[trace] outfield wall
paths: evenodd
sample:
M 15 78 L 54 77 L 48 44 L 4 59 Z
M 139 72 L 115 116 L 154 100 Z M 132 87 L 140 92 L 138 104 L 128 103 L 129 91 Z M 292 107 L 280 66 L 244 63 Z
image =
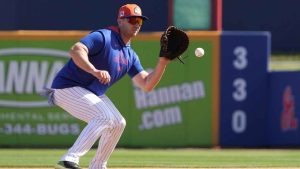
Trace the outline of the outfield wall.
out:
M 270 34 L 266 32 L 232 32 L 198 31 L 188 33 L 191 40 L 189 48 L 183 56 L 190 56 L 184 59 L 185 65 L 175 61 L 169 65 L 161 82 L 153 92 L 145 93 L 134 86 L 129 77 L 125 77 L 110 89 L 107 94 L 117 106 L 127 121 L 127 125 L 118 146 L 127 147 L 210 147 L 219 145 L 224 146 L 267 146 L 268 85 L 268 78 L 267 65 L 270 54 Z M 71 45 L 89 32 L 78 31 L 10 31 L 0 33 L 0 147 L 64 147 L 72 144 L 85 124 L 73 118 L 58 107 L 48 107 L 46 99 L 38 95 L 44 86 L 49 86 L 55 74 L 68 59 L 68 51 Z M 153 69 L 157 61 L 159 46 L 160 32 L 142 33 L 131 44 L 138 54 L 145 69 Z M 205 48 L 205 56 L 201 58 L 194 58 L 194 49 L 199 46 Z

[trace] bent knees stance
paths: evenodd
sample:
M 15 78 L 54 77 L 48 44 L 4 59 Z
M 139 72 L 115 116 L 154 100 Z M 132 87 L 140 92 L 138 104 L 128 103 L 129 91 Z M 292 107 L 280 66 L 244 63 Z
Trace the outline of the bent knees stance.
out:
M 106 129 L 110 131 L 118 131 L 122 132 L 124 129 L 126 125 L 126 122 L 124 118 L 112 119 L 104 119 L 101 117 L 97 117 L 89 121 L 88 123 L 93 125 L 94 127 L 100 129 L 98 130 L 102 130 Z

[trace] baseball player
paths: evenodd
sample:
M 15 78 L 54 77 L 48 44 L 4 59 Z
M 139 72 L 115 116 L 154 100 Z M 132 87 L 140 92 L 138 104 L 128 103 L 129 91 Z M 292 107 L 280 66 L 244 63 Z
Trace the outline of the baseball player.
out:
M 94 157 L 90 163 L 89 169 L 106 169 L 108 160 L 120 138 L 126 124 L 125 120 L 112 102 L 105 94 L 106 90 L 126 74 L 128 74 L 136 85 L 147 92 L 152 90 L 156 86 L 160 80 L 170 59 L 163 57 L 159 57 L 157 64 L 153 71 L 149 73 L 144 70 L 140 62 L 139 58 L 130 45 L 131 39 L 138 35 L 143 22 L 149 18 L 143 15 L 139 6 L 135 4 L 127 4 L 119 8 L 117 22 L 119 26 L 113 26 L 92 32 L 73 45 L 70 50 L 71 59 L 66 64 L 58 73 L 52 84 L 53 93 L 51 95 L 54 103 L 62 108 L 73 116 L 88 123 L 82 131 L 73 145 L 66 154 L 62 156 L 55 169 L 64 169 L 68 168 L 75 169 L 79 169 L 79 159 L 88 152 L 95 142 L 99 139 L 98 149 Z

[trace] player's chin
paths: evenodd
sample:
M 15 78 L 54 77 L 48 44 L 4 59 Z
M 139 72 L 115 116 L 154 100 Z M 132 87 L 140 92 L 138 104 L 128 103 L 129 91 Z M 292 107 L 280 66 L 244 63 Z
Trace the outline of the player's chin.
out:
M 136 29 L 132 31 L 132 35 L 135 36 L 137 36 L 140 30 L 141 29 Z

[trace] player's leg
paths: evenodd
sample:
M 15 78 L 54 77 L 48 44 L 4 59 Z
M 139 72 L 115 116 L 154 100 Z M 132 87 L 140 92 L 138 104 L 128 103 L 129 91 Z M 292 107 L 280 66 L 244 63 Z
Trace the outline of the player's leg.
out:
M 80 87 L 72 87 L 74 88 L 61 89 L 55 90 L 54 97 L 54 102 L 75 117 L 80 119 L 88 123 L 79 136 L 73 146 L 69 149 L 68 153 L 63 156 L 61 160 L 64 161 L 70 161 L 78 164 L 80 157 L 87 153 L 87 152 L 102 134 L 114 128 L 114 121 L 118 121 L 116 115 L 112 112 L 113 108 L 111 108 L 100 98 L 89 91 Z
M 110 110 L 114 116 L 115 117 L 113 123 L 114 123 L 114 127 L 110 129 L 103 132 L 101 136 L 96 154 L 90 165 L 89 169 L 106 169 L 106 165 L 108 160 L 110 156 L 114 150 L 124 130 L 126 123 L 125 119 L 123 118 L 121 114 L 107 96 L 103 95 L 101 98 Z

